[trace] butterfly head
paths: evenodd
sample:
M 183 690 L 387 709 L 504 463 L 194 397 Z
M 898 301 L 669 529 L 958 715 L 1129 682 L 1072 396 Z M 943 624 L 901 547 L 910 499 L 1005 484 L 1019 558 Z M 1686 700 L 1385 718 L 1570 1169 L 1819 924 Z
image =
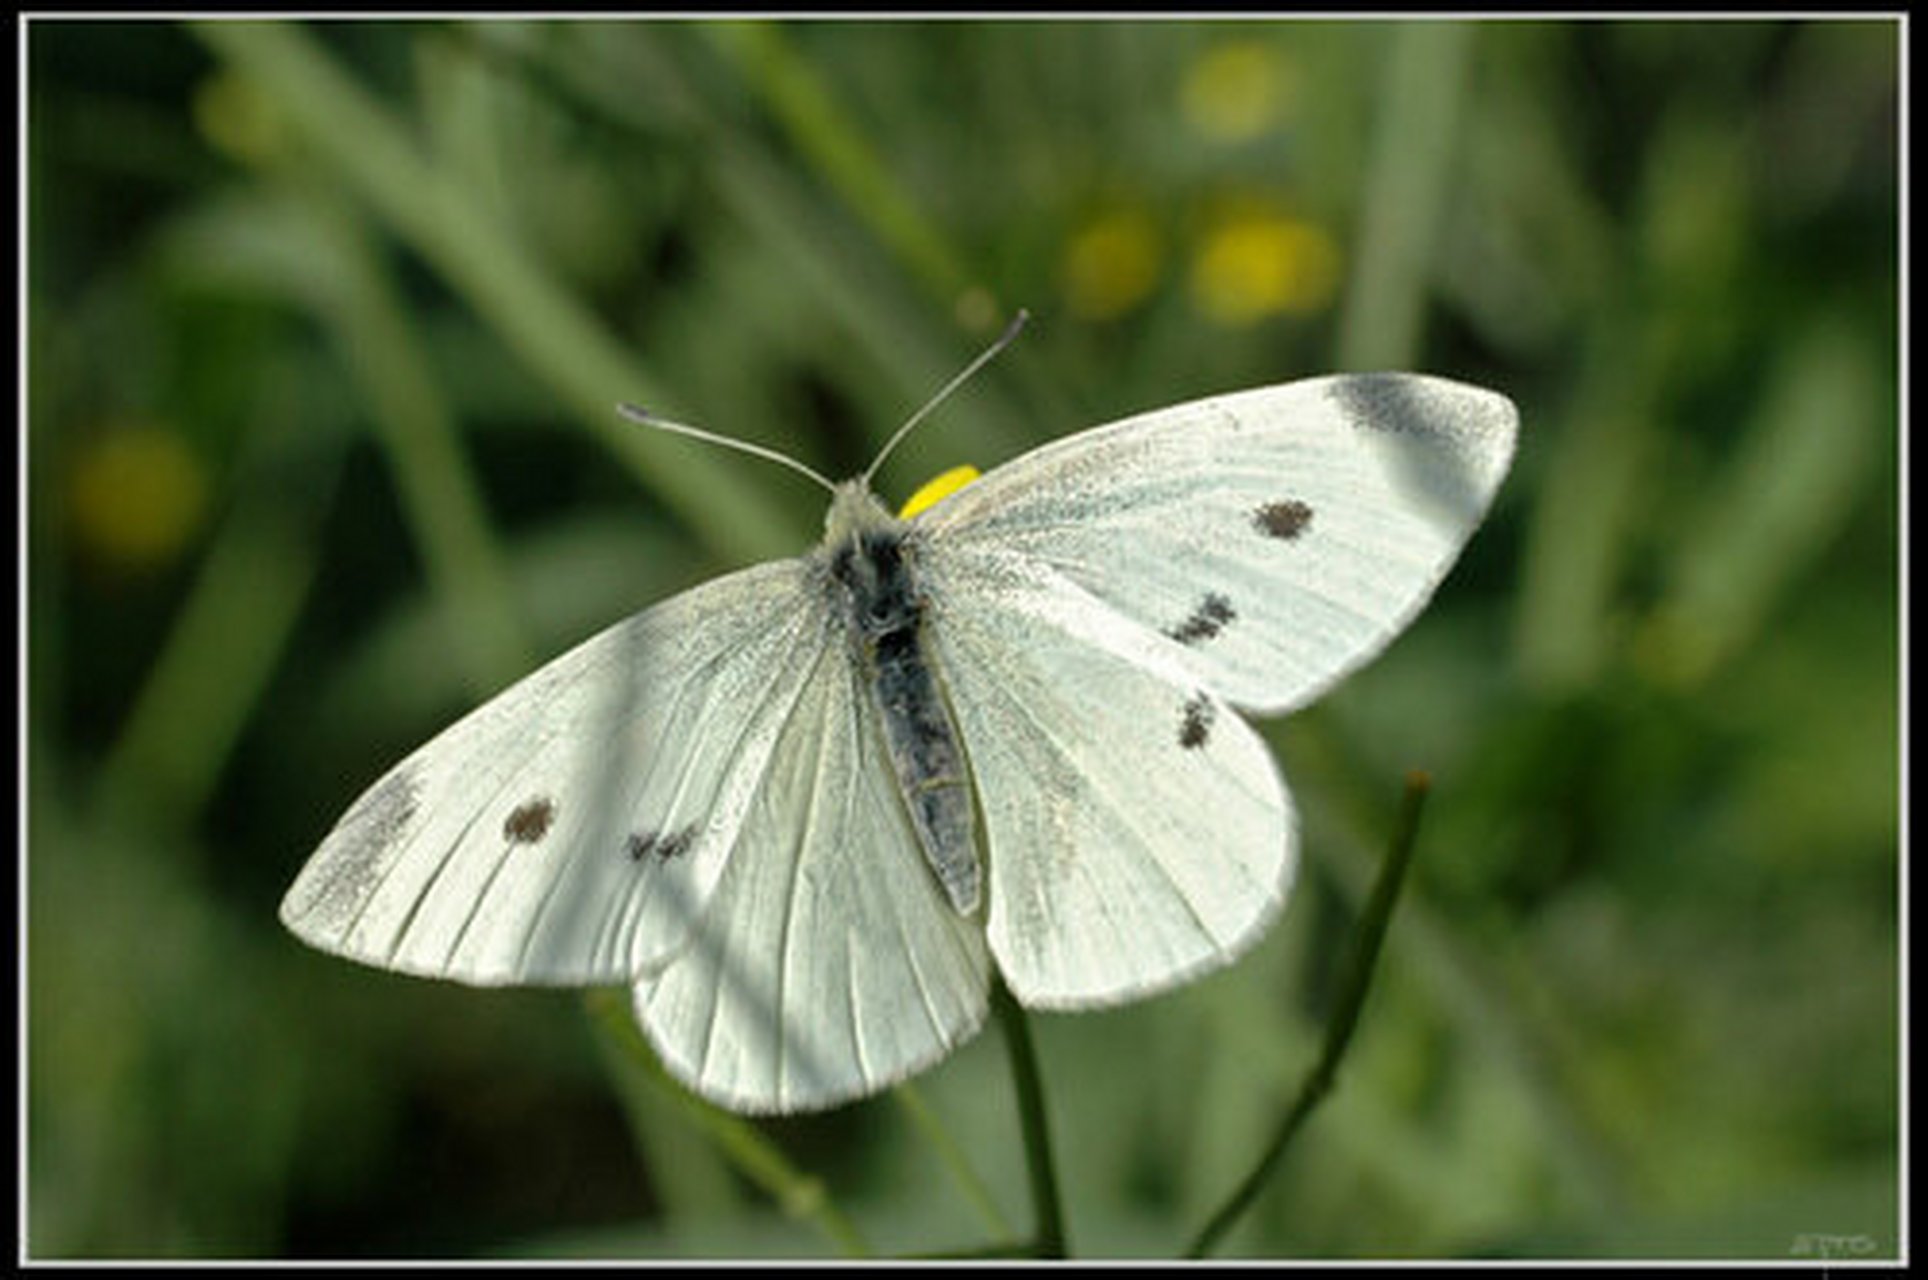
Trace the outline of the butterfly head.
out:
M 825 545 L 851 542 L 868 533 L 898 528 L 904 523 L 869 489 L 864 479 L 854 479 L 835 485 L 833 499 L 825 519 Z

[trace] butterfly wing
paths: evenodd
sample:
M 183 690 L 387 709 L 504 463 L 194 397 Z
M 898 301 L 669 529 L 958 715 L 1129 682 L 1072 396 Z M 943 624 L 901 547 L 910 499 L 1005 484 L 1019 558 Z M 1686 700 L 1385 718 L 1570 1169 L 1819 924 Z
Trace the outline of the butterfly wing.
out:
M 1209 399 L 1148 414 L 1052 443 L 998 469 L 919 516 L 934 639 L 984 813 L 989 865 L 988 939 L 1004 979 L 1026 1004 L 1062 1007 L 1116 1002 L 1170 986 L 1231 959 L 1259 935 L 1288 892 L 1296 858 L 1292 803 L 1267 748 L 1227 704 L 1278 713 L 1306 703 L 1377 652 L 1423 605 L 1488 506 L 1512 455 L 1516 414 L 1497 394 L 1425 376 L 1369 375 L 1324 378 Z
M 741 1111 L 815 1110 L 873 1092 L 935 1061 L 979 1028 L 987 1007 L 988 962 L 981 926 L 953 911 L 918 850 L 857 665 L 835 646 L 815 659 L 821 669 L 806 682 L 738 838 L 744 854 L 729 861 L 692 946 L 634 993 L 639 1021 L 671 1071 L 701 1094 Z
M 1512 403 L 1495 392 L 1412 373 L 1327 376 L 1211 398 L 1142 415 L 1048 444 L 1001 467 L 935 506 L 917 520 L 933 543 L 1022 554 L 1050 566 L 1121 614 L 1179 641 L 1198 681 L 1236 705 L 1277 714 L 1305 705 L 1375 654 L 1419 612 L 1482 517 L 1511 461 L 1518 419 Z
M 1193 677 L 1178 646 L 1109 607 L 1052 567 L 1025 556 L 945 548 L 924 576 L 932 641 L 950 696 L 983 815 L 989 866 L 987 937 L 1006 983 L 1023 1003 L 1048 1008 L 1114 1003 L 1159 990 L 1229 961 L 1256 939 L 1285 900 L 1295 863 L 1291 802 L 1270 753 L 1254 732 Z
M 304 868 L 282 902 L 281 919 L 315 947 L 380 967 L 480 984 L 627 982 L 661 967 L 683 948 L 725 870 L 784 730 L 840 626 L 803 560 L 769 563 L 706 583 L 601 632 L 467 715 L 392 769 L 354 804 Z

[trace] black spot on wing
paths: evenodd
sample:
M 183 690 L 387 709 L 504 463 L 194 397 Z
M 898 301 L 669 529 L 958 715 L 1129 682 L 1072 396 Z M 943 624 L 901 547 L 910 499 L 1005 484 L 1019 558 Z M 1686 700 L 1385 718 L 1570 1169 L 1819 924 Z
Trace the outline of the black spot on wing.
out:
M 696 836 L 696 824 L 689 824 L 673 832 L 667 833 L 652 831 L 631 834 L 625 843 L 625 849 L 630 859 L 639 862 L 653 855 L 666 862 L 684 855 L 694 843 Z
M 529 799 L 513 811 L 504 822 L 503 835 L 516 844 L 533 844 L 542 840 L 551 827 L 556 809 L 554 801 L 545 796 Z
M 1213 638 L 1238 615 L 1226 596 L 1209 592 L 1186 620 L 1165 633 L 1182 644 L 1196 644 Z
M 1181 722 L 1177 741 L 1182 748 L 1191 749 L 1202 747 L 1209 739 L 1210 731 L 1217 711 L 1205 694 L 1199 692 L 1181 708 Z
M 1253 513 L 1253 527 L 1267 536 L 1284 540 L 1294 540 L 1309 526 L 1313 516 L 1313 509 L 1304 502 L 1296 500 L 1285 500 L 1266 504 Z

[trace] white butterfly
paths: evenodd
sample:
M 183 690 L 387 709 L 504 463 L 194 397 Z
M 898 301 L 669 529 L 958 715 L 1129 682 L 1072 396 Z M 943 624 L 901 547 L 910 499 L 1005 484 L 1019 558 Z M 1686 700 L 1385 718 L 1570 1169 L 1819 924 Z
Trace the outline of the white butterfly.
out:
M 707 1099 L 747 1112 L 816 1110 L 874 1092 L 935 1062 L 980 1028 L 993 964 L 1020 1003 L 1058 1010 L 1120 1003 L 1177 985 L 1232 960 L 1256 940 L 1287 897 L 1297 857 L 1293 805 L 1269 750 L 1233 708 L 1278 715 L 1307 703 L 1380 650 L 1422 607 L 1485 512 L 1511 461 L 1518 416 L 1504 396 L 1431 376 L 1331 376 L 1199 400 L 1073 435 L 1014 460 L 907 520 L 891 515 L 861 479 L 834 486 L 824 542 L 808 555 L 738 571 L 669 599 L 605 630 L 476 709 L 390 770 L 348 810 L 286 894 L 280 918 L 310 945 L 388 969 L 479 984 L 632 984 L 638 1020 L 670 1071 Z

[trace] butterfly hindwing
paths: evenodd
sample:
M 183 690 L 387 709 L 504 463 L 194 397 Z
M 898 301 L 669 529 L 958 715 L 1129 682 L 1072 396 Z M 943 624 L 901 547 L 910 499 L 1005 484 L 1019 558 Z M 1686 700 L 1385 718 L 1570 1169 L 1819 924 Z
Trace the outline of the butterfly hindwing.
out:
M 1254 941 L 1284 901 L 1294 869 L 1295 843 L 1291 802 L 1268 750 L 1247 724 L 1193 678 L 1177 645 L 1096 600 L 1052 568 L 1024 557 L 944 548 L 932 551 L 925 576 L 933 648 L 947 684 L 982 811 L 990 890 L 986 930 L 1001 974 L 1020 1002 L 1044 1008 L 1114 1003 L 1165 988 L 1232 959 Z
M 634 1000 L 640 1022 L 669 1069 L 699 1092 L 738 1110 L 764 1112 L 822 1108 L 875 1091 L 935 1061 L 978 1029 L 986 1011 L 989 967 L 981 924 L 954 911 L 921 855 L 891 772 L 861 669 L 836 647 L 818 656 L 741 829 L 741 854 L 731 859 L 692 944 L 658 976 L 637 986 Z

